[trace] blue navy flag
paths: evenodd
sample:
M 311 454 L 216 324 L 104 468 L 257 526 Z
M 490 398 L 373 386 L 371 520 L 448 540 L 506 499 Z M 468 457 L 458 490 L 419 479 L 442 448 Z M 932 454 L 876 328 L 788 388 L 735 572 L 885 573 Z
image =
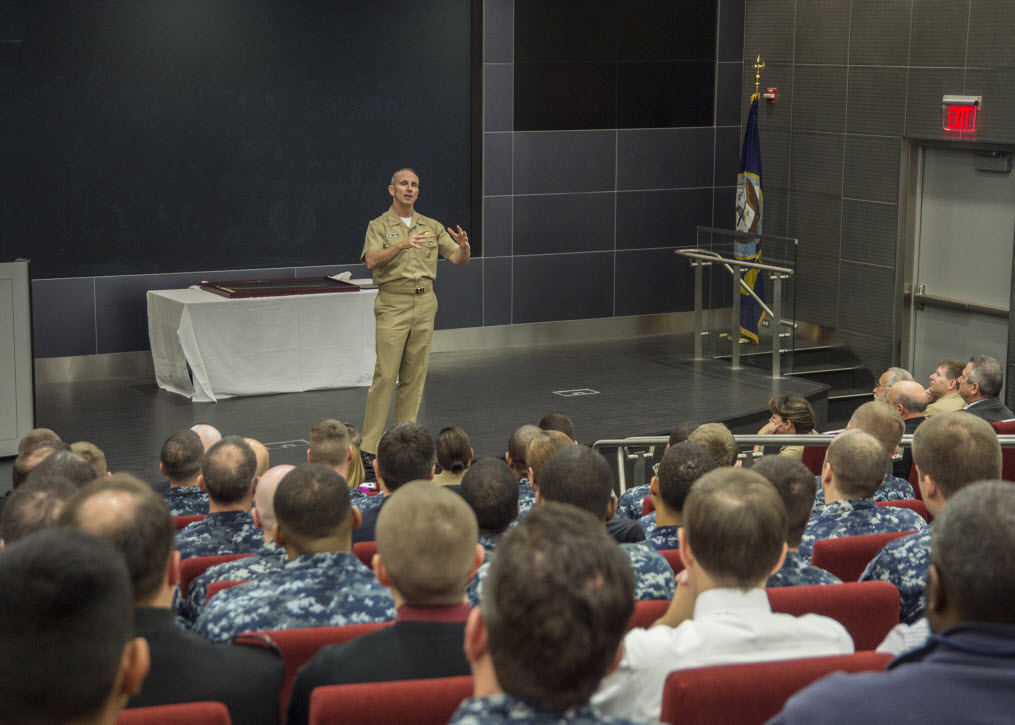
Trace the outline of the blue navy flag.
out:
M 747 121 L 738 169 L 736 204 L 736 231 L 754 234 L 762 234 L 763 195 L 762 174 L 758 128 L 758 99 L 753 99 Z M 741 286 L 741 297 L 740 319 L 741 335 L 757 344 L 759 326 L 765 315 L 764 308 Z M 734 255 L 737 259 L 761 263 L 762 251 L 759 239 L 747 241 L 736 240 Z M 748 269 L 743 276 L 743 280 L 758 296 L 761 300 L 765 301 L 764 283 L 757 269 Z

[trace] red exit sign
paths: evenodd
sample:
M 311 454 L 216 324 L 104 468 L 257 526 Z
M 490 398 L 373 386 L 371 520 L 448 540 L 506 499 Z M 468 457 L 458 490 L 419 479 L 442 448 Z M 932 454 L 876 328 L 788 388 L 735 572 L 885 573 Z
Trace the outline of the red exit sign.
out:
M 954 97 L 945 96 L 942 105 L 942 123 L 944 131 L 959 132 L 975 132 L 976 130 L 978 112 L 982 97 Z

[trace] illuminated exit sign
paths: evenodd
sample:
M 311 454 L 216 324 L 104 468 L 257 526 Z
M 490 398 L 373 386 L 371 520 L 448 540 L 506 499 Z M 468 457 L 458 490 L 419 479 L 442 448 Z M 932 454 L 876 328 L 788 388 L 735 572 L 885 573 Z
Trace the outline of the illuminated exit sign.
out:
M 944 96 L 942 100 L 942 126 L 945 131 L 956 132 L 975 132 L 976 130 L 978 112 L 982 102 L 982 96 Z

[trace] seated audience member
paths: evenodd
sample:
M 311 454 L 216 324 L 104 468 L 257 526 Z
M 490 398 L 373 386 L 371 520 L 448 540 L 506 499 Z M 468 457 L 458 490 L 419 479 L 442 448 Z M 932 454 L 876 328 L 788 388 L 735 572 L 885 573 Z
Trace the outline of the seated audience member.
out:
M 18 453 L 12 468 L 12 491 L 7 491 L 0 499 L 0 513 L 14 490 L 19 487 L 24 481 L 31 467 L 38 464 L 41 458 L 31 458 L 29 454 L 43 442 L 53 442 L 64 445 L 57 434 L 48 428 L 40 428 L 29 431 L 19 442 Z M 44 455 L 51 453 L 55 448 L 47 447 Z
M 26 481 L 30 472 L 46 458 L 57 451 L 71 452 L 70 445 L 62 441 L 43 441 L 15 459 L 12 469 L 12 489 L 16 489 Z
M 471 510 L 458 494 L 418 481 L 399 487 L 377 519 L 377 550 L 372 564 L 378 581 L 391 590 L 397 610 L 396 624 L 344 643 L 323 648 L 301 669 L 294 682 L 286 719 L 287 725 L 303 725 L 308 722 L 311 693 L 315 687 L 334 684 L 404 680 L 467 675 L 471 672 L 463 651 L 465 625 L 470 609 L 465 596 L 466 583 L 483 560 L 484 551 L 477 543 L 477 524 Z
M 96 478 L 103 477 L 110 475 L 108 468 L 107 461 L 104 452 L 94 444 L 86 441 L 80 441 L 71 444 L 71 450 L 83 458 L 92 468 Z
M 957 413 L 945 413 L 929 419 L 914 432 L 913 448 L 922 494 L 928 510 L 936 519 L 947 506 L 952 497 L 965 487 L 977 481 L 1000 479 L 1002 467 L 1002 452 L 994 429 L 982 419 Z M 924 596 L 930 559 L 931 531 L 929 527 L 890 542 L 873 558 L 860 580 L 887 580 L 899 589 L 901 622 L 912 623 L 924 615 Z
M 624 517 L 632 520 L 636 520 L 642 517 L 643 502 L 650 494 L 650 484 L 646 483 L 628 489 L 619 497 L 616 515 Z M 671 432 L 663 454 L 673 446 L 686 440 L 692 431 L 698 427 L 698 423 L 685 422 L 677 425 Z
M 20 456 L 31 451 L 40 443 L 49 441 L 54 442 L 61 442 L 61 439 L 56 432 L 48 428 L 37 428 L 31 430 L 20 439 L 18 444 L 17 455 Z
M 186 600 L 182 599 L 178 588 L 174 603 L 174 609 L 183 620 L 192 624 L 206 605 L 209 585 L 221 581 L 247 581 L 281 569 L 288 559 L 284 548 L 276 544 L 274 538 L 274 528 L 276 521 L 274 511 L 274 495 L 280 481 L 295 467 L 291 465 L 281 465 L 269 469 L 258 481 L 255 492 L 252 514 L 254 524 L 263 534 L 263 544 L 252 556 L 227 562 L 210 567 L 190 582 Z
M 971 357 L 958 380 L 958 393 L 966 404 L 964 411 L 981 418 L 989 423 L 1012 419 L 1015 415 L 1000 401 L 999 397 L 1003 384 L 1003 371 L 999 362 L 992 357 L 981 355 Z
M 769 576 L 780 567 L 786 548 L 787 512 L 775 488 L 759 474 L 741 468 L 721 468 L 704 475 L 692 488 L 684 507 L 684 524 L 680 531 L 680 552 L 686 568 L 668 611 L 649 629 L 632 629 L 624 638 L 622 656 L 615 670 L 604 679 L 592 701 L 603 713 L 628 716 L 639 721 L 656 721 L 660 715 L 663 687 L 669 671 L 721 664 L 743 663 L 852 653 L 853 641 L 840 622 L 811 613 L 800 617 L 772 612 L 764 586 Z
M 887 401 L 890 406 L 898 411 L 904 422 L 904 434 L 912 435 L 920 424 L 926 420 L 927 394 L 923 387 L 914 381 L 900 381 L 889 388 Z M 907 447 L 893 457 L 893 466 L 892 475 L 908 482 L 912 464 L 912 449 Z
M 771 397 L 768 406 L 772 415 L 767 423 L 758 431 L 758 435 L 790 435 L 797 434 L 802 435 L 814 433 L 815 418 L 813 408 L 804 397 L 793 395 Z M 778 455 L 798 460 L 802 459 L 804 446 L 800 445 L 780 446 Z M 761 452 L 762 446 L 755 446 L 754 451 Z
M 0 552 L 0 636 L 4 648 L 0 661 L 0 719 L 6 725 L 67 724 L 112 725 L 129 697 L 139 690 L 148 668 L 148 648 L 144 639 L 135 636 L 132 620 L 129 581 L 122 557 L 104 543 L 82 532 L 59 527 L 34 533 Z
M 362 523 L 352 531 L 352 542 L 374 541 L 376 522 L 380 511 L 389 496 L 405 483 L 417 480 L 432 480 L 434 473 L 435 447 L 432 438 L 424 427 L 416 423 L 407 421 L 396 424 L 386 431 L 379 442 L 373 466 L 381 493 L 375 497 L 381 499 L 378 504 L 363 512 Z
M 353 459 L 350 463 L 345 477 L 348 485 L 352 490 L 359 490 L 359 486 L 367 480 L 366 472 L 359 447 L 362 441 L 362 437 L 358 430 L 350 424 L 346 422 L 346 427 L 350 446 L 352 447 L 354 455 Z M 373 481 L 373 472 L 370 470 L 370 480 Z
M 256 459 L 254 453 L 241 437 L 227 436 L 211 447 L 205 454 L 198 479 L 199 486 L 208 493 L 209 512 L 206 518 L 190 524 L 176 533 L 176 541 L 182 558 L 255 552 L 263 545 L 263 536 L 254 524 L 251 511 L 256 481 Z
M 543 416 L 539 421 L 538 426 L 541 430 L 548 431 L 558 431 L 564 433 L 572 442 L 576 442 L 573 423 L 567 416 L 559 412 L 552 412 Z
M 191 430 L 197 433 L 206 452 L 216 443 L 222 439 L 222 435 L 217 428 L 208 424 L 199 423 L 191 427 Z
M 210 600 L 196 622 L 194 631 L 214 641 L 225 641 L 245 631 L 345 625 L 391 620 L 395 618 L 394 601 L 390 593 L 375 580 L 373 574 L 351 552 L 351 532 L 360 519 L 360 512 L 350 505 L 349 490 L 343 478 L 328 467 L 320 464 L 302 464 L 285 475 L 275 493 L 275 542 L 286 549 L 289 560 L 280 570 L 223 591 Z
M 267 448 L 261 443 L 255 439 L 247 437 L 242 438 L 255 454 L 256 464 L 256 475 L 260 478 L 270 467 L 270 454 Z
M 528 481 L 528 465 L 526 459 L 526 451 L 533 438 L 541 430 L 538 426 L 527 424 L 516 429 L 511 435 L 505 455 L 505 461 L 512 470 L 517 482 L 519 491 L 519 504 L 520 514 L 526 513 L 534 503 L 534 492 Z
M 963 409 L 965 406 L 965 402 L 958 393 L 958 378 L 962 376 L 964 366 L 960 361 L 952 359 L 944 359 L 939 362 L 937 368 L 929 376 L 929 384 L 927 388 L 929 403 L 926 410 L 926 415 L 931 416 Z
M 951 498 L 932 528 L 931 561 L 927 579 L 927 614 L 933 634 L 924 646 L 896 658 L 885 671 L 830 675 L 793 696 L 772 723 L 780 724 L 862 723 L 867 724 L 908 722 L 947 723 L 973 722 L 990 723 L 1009 722 L 1015 705 L 1015 615 L 1015 525 L 1015 486 L 1008 482 L 996 481 L 970 485 Z
M 889 367 L 879 378 L 876 387 L 873 389 L 874 401 L 883 403 L 887 402 L 887 393 L 891 386 L 900 381 L 913 381 L 914 379 L 910 372 L 900 367 Z
M 95 535 L 112 545 L 125 558 L 133 592 L 133 620 L 136 633 L 147 640 L 151 655 L 151 670 L 140 691 L 130 699 L 129 707 L 138 707 L 211 700 L 224 702 L 233 722 L 271 725 L 277 722 L 278 695 L 283 675 L 282 662 L 277 654 L 263 646 L 216 645 L 178 628 L 170 606 L 177 583 L 179 559 L 173 543 L 174 526 L 164 499 L 130 474 L 119 473 L 95 481 L 84 488 L 67 505 L 62 515 L 63 523 Z
M 787 551 L 782 567 L 769 577 L 765 587 L 773 587 L 841 583 L 836 576 L 825 570 L 811 565 L 810 560 L 799 556 L 799 546 L 811 513 L 816 486 L 813 474 L 801 463 L 791 458 L 780 456 L 765 456 L 754 463 L 751 470 L 763 476 L 775 487 L 787 510 L 788 522 L 786 543 Z
M 466 630 L 465 649 L 474 679 L 473 696 L 462 703 L 451 718 L 452 725 L 527 723 L 531 725 L 593 725 L 598 723 L 622 725 L 630 721 L 602 718 L 587 702 L 614 659 L 627 622 L 633 610 L 631 571 L 624 556 L 588 513 L 562 504 L 547 503 L 534 509 L 519 526 L 505 535 L 489 577 L 481 606 L 471 612 Z
M 714 460 L 702 446 L 688 441 L 669 447 L 659 465 L 657 473 L 652 479 L 650 488 L 657 518 L 656 523 L 647 542 L 659 550 L 674 550 L 679 548 L 678 531 L 682 524 L 682 513 L 684 504 L 693 484 L 703 475 L 716 468 Z
M 799 548 L 799 557 L 810 560 L 815 540 L 841 537 L 925 529 L 926 522 L 920 515 L 909 509 L 877 506 L 873 498 L 882 480 L 888 457 L 883 445 L 873 436 L 860 430 L 847 430 L 838 436 L 828 447 L 821 478 L 825 503 L 820 513 L 813 514 L 806 526 Z
M 314 425 L 310 432 L 310 446 L 307 452 L 308 463 L 325 464 L 345 479 L 356 455 L 349 439 L 348 429 L 345 424 L 333 419 L 325 419 Z M 357 507 L 361 512 L 380 506 L 382 499 L 378 496 L 368 496 L 347 482 L 349 486 L 352 505 Z
M 65 502 L 71 498 L 79 489 L 74 485 L 62 479 L 41 479 L 27 482 L 11 493 L 7 503 L 0 514 L 0 527 L 2 534 L 0 541 L 0 549 L 32 533 L 54 525 Z
M 501 536 L 518 516 L 518 488 L 512 470 L 500 459 L 480 459 L 469 468 L 462 480 L 459 493 L 476 516 L 479 529 L 478 541 L 487 552 L 492 552 Z
M 205 450 L 200 438 L 193 430 L 182 429 L 173 433 L 163 444 L 160 454 L 160 472 L 168 478 L 168 486 L 152 486 L 155 491 L 165 496 L 173 516 L 203 515 L 209 512 L 208 495 L 200 487 L 198 482 Z
M 39 480 L 62 480 L 80 488 L 95 479 L 95 473 L 92 467 L 80 456 L 71 450 L 55 450 L 30 470 L 25 480 L 25 484 Z M 37 451 L 49 444 L 42 444 L 35 450 Z
M 436 474 L 433 480 L 435 484 L 447 486 L 456 486 L 460 484 L 463 477 L 471 464 L 474 454 L 469 437 L 461 427 L 447 427 L 441 430 L 435 445 L 437 462 L 441 469 L 440 473 Z
M 526 451 L 525 458 L 528 464 L 528 482 L 534 497 L 538 493 L 539 477 L 542 467 L 556 452 L 574 444 L 573 440 L 569 438 L 566 434 L 556 430 L 537 432 L 532 438 Z

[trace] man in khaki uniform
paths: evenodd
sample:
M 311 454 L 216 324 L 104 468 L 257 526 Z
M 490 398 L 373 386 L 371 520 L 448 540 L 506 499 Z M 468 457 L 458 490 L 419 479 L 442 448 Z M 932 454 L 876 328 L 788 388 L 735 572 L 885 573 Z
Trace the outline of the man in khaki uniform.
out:
M 394 422 L 415 421 L 421 399 L 427 370 L 437 304 L 433 289 L 439 253 L 456 265 L 467 265 L 471 253 L 467 234 L 459 225 L 455 231 L 414 211 L 414 205 L 419 193 L 419 178 L 412 169 L 401 169 L 394 174 L 388 189 L 392 199 L 392 207 L 369 224 L 361 259 L 373 272 L 373 282 L 379 290 L 374 310 L 376 321 L 376 364 L 371 388 L 368 392 L 361 450 L 365 454 L 375 455 L 378 442 L 384 431 L 393 388 L 398 380 Z
M 961 410 L 967 405 L 958 392 L 958 379 L 962 374 L 964 365 L 960 361 L 952 359 L 945 359 L 940 361 L 935 371 L 929 376 L 930 384 L 927 389 L 931 402 L 924 413 L 928 416 Z

